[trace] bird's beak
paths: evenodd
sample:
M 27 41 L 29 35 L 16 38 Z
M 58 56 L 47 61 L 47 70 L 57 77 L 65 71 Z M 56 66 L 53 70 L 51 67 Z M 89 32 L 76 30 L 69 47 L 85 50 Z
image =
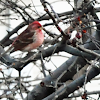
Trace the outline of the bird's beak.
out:
M 44 29 L 42 25 L 39 29 L 43 30 Z
M 40 27 L 40 29 L 45 31 L 45 29 L 42 25 L 42 27 Z

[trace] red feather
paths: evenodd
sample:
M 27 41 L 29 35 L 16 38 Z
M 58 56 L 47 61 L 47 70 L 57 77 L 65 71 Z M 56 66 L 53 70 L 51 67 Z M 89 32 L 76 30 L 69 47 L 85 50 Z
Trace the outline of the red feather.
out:
M 31 51 L 31 50 L 36 48 L 40 46 L 40 44 L 41 46 L 44 40 L 44 36 L 41 29 L 39 28 L 43 26 L 37 21 L 32 22 L 34 23 L 29 24 L 29 25 L 26 30 L 23 31 L 15 40 L 12 44 L 12 47 L 14 47 L 14 51 L 18 50 L 25 51 Z

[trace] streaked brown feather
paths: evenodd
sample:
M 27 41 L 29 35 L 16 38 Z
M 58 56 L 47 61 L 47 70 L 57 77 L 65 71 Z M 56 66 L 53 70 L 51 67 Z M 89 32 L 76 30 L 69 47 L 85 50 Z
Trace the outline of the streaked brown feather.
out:
M 33 29 L 28 30 L 30 29 L 28 27 L 26 30 L 22 32 L 23 33 L 19 35 L 13 43 L 12 45 L 15 47 L 14 50 L 14 51 L 19 50 L 23 50 L 21 49 L 27 46 L 27 45 L 35 41 L 35 39 L 33 39 L 34 34 L 35 36 L 35 31 L 31 31 L 33 32 L 29 31 Z M 27 33 L 27 34 L 26 35 L 26 33 Z

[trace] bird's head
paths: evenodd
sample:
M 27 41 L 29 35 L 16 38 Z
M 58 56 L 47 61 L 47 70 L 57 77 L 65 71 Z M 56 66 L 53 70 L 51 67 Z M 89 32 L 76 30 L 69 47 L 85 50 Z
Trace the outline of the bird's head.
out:
M 43 28 L 42 27 L 42 25 L 37 21 L 35 21 L 31 23 L 32 28 L 36 30 L 39 29 Z

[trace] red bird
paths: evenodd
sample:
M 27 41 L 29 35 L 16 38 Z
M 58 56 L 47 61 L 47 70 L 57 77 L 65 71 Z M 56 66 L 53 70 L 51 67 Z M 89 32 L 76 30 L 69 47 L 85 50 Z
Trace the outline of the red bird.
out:
M 16 38 L 12 44 L 12 46 L 10 48 L 12 48 L 14 52 L 15 51 L 19 50 L 22 51 L 28 51 L 28 52 L 32 50 L 37 48 L 37 47 L 41 46 L 44 40 L 44 36 L 42 31 L 41 28 L 42 30 L 42 25 L 37 21 L 35 21 L 30 24 L 29 25 L 26 30 L 25 30 Z M 9 50 L 13 51 L 11 49 Z
M 41 29 L 42 29 L 42 25 L 37 21 L 33 21 L 35 22 L 30 23 L 28 27 L 25 29 L 27 30 L 25 30 L 15 39 L 10 48 L 0 55 L 0 57 L 7 53 L 7 52 L 11 52 L 19 50 L 22 51 L 30 52 L 32 50 L 37 48 L 42 45 L 43 41 L 44 41 L 44 37 L 43 33 Z

